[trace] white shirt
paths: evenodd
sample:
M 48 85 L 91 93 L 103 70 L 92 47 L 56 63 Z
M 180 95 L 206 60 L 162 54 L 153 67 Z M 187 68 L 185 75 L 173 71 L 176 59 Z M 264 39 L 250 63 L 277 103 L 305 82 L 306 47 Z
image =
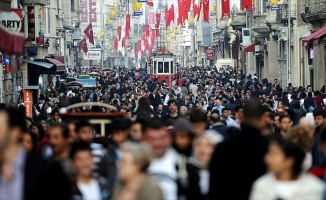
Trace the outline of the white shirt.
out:
M 297 180 L 293 181 L 278 181 L 273 174 L 269 173 L 264 175 L 255 181 L 252 188 L 251 194 L 249 200 L 273 200 L 277 199 L 290 200 L 294 199 L 297 200 L 321 200 L 323 197 L 325 186 L 323 182 L 317 178 L 309 174 L 303 173 Z
M 83 199 L 84 200 L 101 200 L 102 198 L 101 196 L 101 192 L 99 184 L 97 180 L 93 179 L 92 180 L 89 184 L 87 184 L 79 182 L 77 182 L 78 189 L 79 189 L 82 195 Z
M 158 182 L 159 185 L 162 191 L 164 196 L 164 200 L 177 200 L 177 188 L 176 179 L 177 181 L 176 159 L 177 159 L 173 151 L 174 150 L 168 149 L 164 156 L 160 158 L 157 158 L 153 159 L 148 169 L 148 173 L 152 175 Z

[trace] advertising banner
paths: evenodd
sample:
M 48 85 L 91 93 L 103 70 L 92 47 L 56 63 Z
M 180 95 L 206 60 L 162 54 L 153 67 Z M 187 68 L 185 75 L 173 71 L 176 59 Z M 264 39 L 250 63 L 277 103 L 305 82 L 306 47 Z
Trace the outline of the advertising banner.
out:
M 101 51 L 99 50 L 93 50 L 89 49 L 87 53 L 84 53 L 84 60 L 101 60 Z

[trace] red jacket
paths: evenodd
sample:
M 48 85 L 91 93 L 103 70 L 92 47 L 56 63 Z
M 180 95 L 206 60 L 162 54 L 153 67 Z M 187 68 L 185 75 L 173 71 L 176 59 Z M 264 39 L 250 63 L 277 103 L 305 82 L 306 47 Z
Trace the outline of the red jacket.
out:
M 316 102 L 316 107 L 320 107 L 324 106 L 324 103 L 322 97 L 318 96 L 315 96 L 314 98 Z

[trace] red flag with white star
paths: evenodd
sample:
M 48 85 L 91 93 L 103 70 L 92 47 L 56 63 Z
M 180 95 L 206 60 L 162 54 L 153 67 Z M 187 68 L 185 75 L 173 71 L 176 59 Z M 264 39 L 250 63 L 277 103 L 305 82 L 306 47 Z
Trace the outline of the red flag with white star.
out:
M 158 29 L 160 24 L 161 16 L 161 14 L 160 13 L 156 13 L 156 21 L 155 28 Z
M 224 18 L 226 16 L 230 17 L 230 1 L 228 0 L 222 0 L 222 13 L 221 18 Z
M 121 39 L 121 35 L 122 27 L 120 26 L 118 26 L 118 36 L 119 42 Z
M 210 12 L 209 5 L 209 0 L 203 0 L 203 8 L 204 20 L 205 22 L 209 22 L 209 10 Z
M 251 13 L 252 11 L 252 0 L 242 0 L 242 10 L 247 10 L 245 9 L 250 10 Z
M 85 54 L 88 50 L 86 40 L 86 38 L 85 38 L 79 42 L 79 45 Z
M 92 23 L 90 23 L 86 29 L 85 28 L 84 32 L 86 36 L 89 40 L 89 42 L 93 44 L 94 46 L 94 40 L 93 36 Z
M 131 16 L 132 15 L 128 14 L 126 16 L 126 28 L 125 29 L 126 33 L 125 34 L 126 38 L 129 38 L 129 34 L 131 29 L 130 24 L 130 20 Z

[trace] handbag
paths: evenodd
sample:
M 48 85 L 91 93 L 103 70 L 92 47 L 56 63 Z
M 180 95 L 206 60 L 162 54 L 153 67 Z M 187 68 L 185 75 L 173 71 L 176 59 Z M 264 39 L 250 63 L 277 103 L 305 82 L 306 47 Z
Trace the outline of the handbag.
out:
M 34 56 L 38 54 L 38 51 L 36 47 L 27 47 L 27 52 L 29 56 Z

